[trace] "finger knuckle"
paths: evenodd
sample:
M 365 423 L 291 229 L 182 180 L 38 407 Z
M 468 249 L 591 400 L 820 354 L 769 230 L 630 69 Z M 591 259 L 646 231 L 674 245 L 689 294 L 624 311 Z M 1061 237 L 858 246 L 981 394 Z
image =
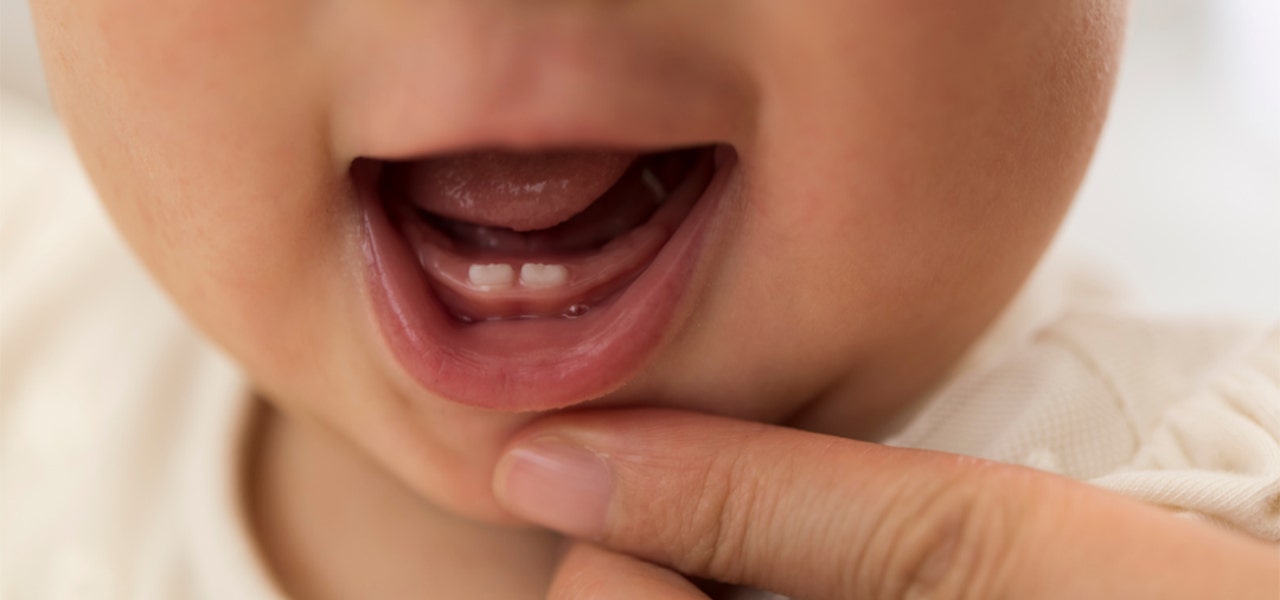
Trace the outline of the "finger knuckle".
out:
M 575 547 L 568 552 L 563 561 L 557 568 L 547 595 L 548 600 L 569 600 L 607 598 L 612 577 L 606 576 L 595 553 L 589 549 L 582 547 Z
M 742 566 L 746 563 L 761 524 L 769 521 L 771 509 L 760 475 L 751 468 L 752 462 L 739 453 L 727 453 L 710 462 L 691 502 L 691 507 L 682 523 L 683 532 L 672 532 L 679 537 L 693 540 L 693 544 L 686 555 L 688 564 L 678 566 L 684 571 L 722 580 L 738 580 L 743 577 Z M 697 532 L 692 537 L 687 532 Z
M 558 575 L 554 581 L 547 597 L 550 600 L 581 600 L 607 598 L 612 592 L 613 586 L 611 581 L 590 572 L 571 572 Z
M 883 526 L 879 537 L 884 541 L 883 570 L 877 579 L 880 588 L 874 596 L 889 599 L 986 599 L 1006 597 L 1009 592 L 1010 560 L 1019 545 L 1020 524 L 1025 522 L 1030 507 L 1018 500 L 1027 496 L 1012 491 L 1024 487 L 1029 474 L 1021 468 L 992 466 L 982 471 L 967 470 L 964 474 L 915 492 L 911 498 L 898 498 L 901 510 L 895 511 L 896 516 Z

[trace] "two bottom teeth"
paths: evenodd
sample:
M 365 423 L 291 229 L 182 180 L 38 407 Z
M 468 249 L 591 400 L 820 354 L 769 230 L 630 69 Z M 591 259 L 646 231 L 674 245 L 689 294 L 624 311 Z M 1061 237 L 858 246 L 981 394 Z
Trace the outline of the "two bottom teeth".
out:
M 516 287 L 527 290 L 551 290 L 566 286 L 569 279 L 569 268 L 561 264 L 527 263 L 521 264 L 517 275 L 515 265 L 504 263 L 472 264 L 468 270 L 468 283 L 471 290 L 485 294 L 509 295 L 500 292 L 507 292 Z M 578 302 L 570 305 L 558 312 L 560 317 L 575 318 L 585 315 L 591 308 L 588 304 Z M 462 315 L 458 316 L 465 321 L 474 321 L 475 319 Z M 489 320 L 511 318 L 510 316 L 485 318 Z
M 517 283 L 522 287 L 534 289 L 549 289 L 563 286 L 568 281 L 568 269 L 564 265 L 554 264 L 526 263 L 520 267 L 518 281 L 513 265 L 499 263 L 497 264 L 474 264 L 469 267 L 468 279 L 472 287 L 479 291 L 490 291 L 507 290 Z

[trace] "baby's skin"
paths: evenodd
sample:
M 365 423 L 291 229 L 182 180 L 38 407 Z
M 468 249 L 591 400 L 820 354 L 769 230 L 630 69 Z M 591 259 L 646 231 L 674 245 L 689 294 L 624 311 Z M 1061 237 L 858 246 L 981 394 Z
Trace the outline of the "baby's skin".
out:
M 1048 244 L 1082 178 L 1106 112 L 1121 34 L 1123 2 L 1108 0 L 999 0 L 957 3 L 892 0 L 414 1 L 32 0 L 54 102 L 104 203 L 136 254 L 197 326 L 242 364 L 264 406 L 247 468 L 256 536 L 281 585 L 299 598 L 404 597 L 527 597 L 545 592 L 558 560 L 559 536 L 530 526 L 493 495 L 491 476 L 508 439 L 545 410 L 633 406 L 678 408 L 864 439 L 941 379 L 1009 301 Z

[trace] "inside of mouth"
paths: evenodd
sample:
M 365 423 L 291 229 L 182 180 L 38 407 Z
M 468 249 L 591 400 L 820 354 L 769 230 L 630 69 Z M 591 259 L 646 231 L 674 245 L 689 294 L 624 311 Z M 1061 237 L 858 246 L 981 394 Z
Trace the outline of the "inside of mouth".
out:
M 612 152 L 505 153 L 481 152 L 382 164 L 377 191 L 417 257 L 433 293 L 460 323 L 482 323 L 520 319 L 581 318 L 607 305 L 644 271 L 687 215 L 709 179 L 713 152 L 710 146 L 643 154 Z

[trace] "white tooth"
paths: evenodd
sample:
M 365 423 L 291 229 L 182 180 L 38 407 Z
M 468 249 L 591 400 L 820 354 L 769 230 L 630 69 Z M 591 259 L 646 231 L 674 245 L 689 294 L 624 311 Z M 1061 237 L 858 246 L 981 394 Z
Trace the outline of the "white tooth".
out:
M 642 170 L 641 177 L 642 181 L 655 197 L 655 202 L 661 203 L 666 199 L 667 193 L 663 184 L 648 168 Z
M 482 291 L 498 290 L 509 288 L 515 280 L 514 268 L 508 264 L 472 264 L 469 268 L 468 275 L 471 285 Z
M 548 264 L 529 263 L 522 265 L 520 272 L 520 283 L 524 286 L 532 288 L 551 288 L 561 286 L 567 281 L 568 271 L 565 266 L 556 264 Z

